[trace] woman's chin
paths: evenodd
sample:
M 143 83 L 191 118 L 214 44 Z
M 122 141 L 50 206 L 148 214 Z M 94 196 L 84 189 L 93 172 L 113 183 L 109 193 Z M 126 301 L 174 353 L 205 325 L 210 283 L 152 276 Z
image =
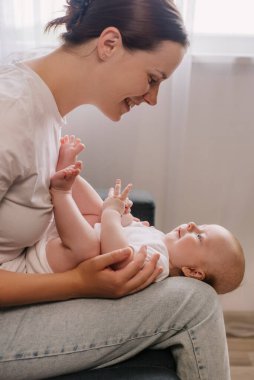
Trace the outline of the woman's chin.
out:
M 122 115 L 118 115 L 120 114 L 112 116 L 111 115 L 110 119 L 115 122 L 121 121 L 120 120 Z
M 116 122 L 120 120 L 122 116 L 122 113 L 118 112 L 119 113 L 115 112 L 110 112 L 105 110 L 101 110 L 106 117 L 112 121 Z

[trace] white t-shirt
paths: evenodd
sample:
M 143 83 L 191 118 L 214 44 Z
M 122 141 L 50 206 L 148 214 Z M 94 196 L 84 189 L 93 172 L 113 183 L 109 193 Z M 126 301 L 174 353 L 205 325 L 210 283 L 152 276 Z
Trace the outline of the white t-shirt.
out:
M 141 222 L 133 222 L 127 226 L 123 227 L 123 230 L 129 245 L 135 253 L 139 251 L 142 245 L 147 245 L 147 260 L 150 260 L 154 254 L 159 253 L 160 257 L 157 266 L 161 266 L 163 269 L 162 273 L 159 275 L 156 281 L 157 282 L 162 280 L 169 276 L 169 255 L 166 246 L 163 241 L 165 234 L 153 227 L 144 226 Z M 97 235 L 100 240 L 101 228 L 101 223 L 96 223 L 94 227 Z
M 58 156 L 61 127 L 65 122 L 60 115 L 54 98 L 48 87 L 35 72 L 22 63 L 0 67 L 0 264 L 15 258 L 22 252 L 25 247 L 31 246 L 40 239 L 47 227 L 52 217 L 52 206 L 49 192 L 50 176 L 55 172 Z

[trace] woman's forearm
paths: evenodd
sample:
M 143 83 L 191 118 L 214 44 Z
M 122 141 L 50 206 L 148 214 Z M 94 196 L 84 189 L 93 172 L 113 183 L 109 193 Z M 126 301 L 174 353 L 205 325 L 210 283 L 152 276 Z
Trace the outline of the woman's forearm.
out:
M 64 301 L 73 298 L 91 297 L 110 298 L 118 298 L 145 288 L 155 281 L 161 270 L 157 266 L 158 257 L 154 256 L 149 262 L 145 262 L 146 256 L 145 248 L 140 250 L 130 264 L 127 265 L 119 271 L 112 270 L 112 265 L 116 266 L 130 258 L 132 251 L 128 248 L 108 253 L 85 261 L 80 264 L 75 268 L 67 272 L 54 274 L 27 274 L 11 272 L 0 270 L 0 307 L 5 307 L 54 301 Z
M 78 293 L 75 281 L 75 277 L 71 271 L 63 273 L 51 274 L 36 274 L 16 273 L 3 270 L 0 270 L 0 307 L 38 303 L 42 302 L 66 300 L 77 297 Z

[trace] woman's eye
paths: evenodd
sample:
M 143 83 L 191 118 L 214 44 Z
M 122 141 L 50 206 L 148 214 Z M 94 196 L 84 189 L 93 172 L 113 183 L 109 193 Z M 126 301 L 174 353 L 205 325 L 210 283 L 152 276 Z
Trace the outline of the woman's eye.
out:
M 153 77 L 149 77 L 148 82 L 150 85 L 156 84 L 157 83 L 157 79 Z

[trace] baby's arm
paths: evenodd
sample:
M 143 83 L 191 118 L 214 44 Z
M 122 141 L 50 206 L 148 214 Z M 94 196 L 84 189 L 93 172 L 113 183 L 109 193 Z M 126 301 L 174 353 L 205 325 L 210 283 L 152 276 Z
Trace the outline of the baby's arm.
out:
M 115 188 L 110 190 L 108 198 L 104 201 L 102 214 L 101 221 L 101 253 L 106 253 L 111 251 L 117 248 L 123 248 L 128 247 L 128 242 L 125 236 L 124 231 L 121 220 L 125 210 L 125 202 L 129 192 L 131 188 L 131 185 L 128 185 L 121 194 L 121 183 L 119 179 L 116 182 Z
M 72 189 L 72 195 L 74 200 L 79 208 L 80 212 L 91 226 L 94 226 L 94 224 L 100 222 L 101 218 L 101 214 L 103 202 L 100 196 L 95 190 L 85 179 L 78 175 Z

